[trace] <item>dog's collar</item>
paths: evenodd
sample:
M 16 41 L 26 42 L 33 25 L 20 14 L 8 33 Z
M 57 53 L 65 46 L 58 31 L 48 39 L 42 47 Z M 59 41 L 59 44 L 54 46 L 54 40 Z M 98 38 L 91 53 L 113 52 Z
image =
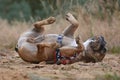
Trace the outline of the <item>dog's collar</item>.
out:
M 57 43 L 61 44 L 59 45 L 62 46 L 63 35 L 59 34 L 57 38 Z
M 55 57 L 54 62 L 59 65 L 60 64 L 62 63 L 60 63 L 61 55 L 59 48 L 57 48 L 55 53 L 53 54 L 55 55 L 54 59 Z M 63 35 L 58 35 L 57 39 L 57 43 L 61 44 L 60 45 L 61 48 L 62 45 Z
M 72 62 L 72 59 L 73 61 L 80 52 L 79 51 L 74 55 L 70 57 L 66 57 L 61 55 L 60 50 L 61 49 L 57 48 L 55 54 L 54 52 L 55 57 L 54 58 L 54 62 L 59 65 L 60 64 L 67 64 Z M 58 44 L 59 42 L 61 48 L 62 45 L 62 41 L 64 36 L 62 35 L 58 35 L 57 42 Z

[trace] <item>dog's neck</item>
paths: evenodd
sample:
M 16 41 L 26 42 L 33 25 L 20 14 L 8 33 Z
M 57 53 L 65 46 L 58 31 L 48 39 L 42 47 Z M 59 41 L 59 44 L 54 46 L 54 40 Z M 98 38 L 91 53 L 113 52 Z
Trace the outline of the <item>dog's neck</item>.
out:
M 87 50 L 88 45 L 89 47 L 90 42 L 94 41 L 91 39 L 89 39 L 83 43 L 85 50 Z
M 77 47 L 78 46 L 75 40 L 75 38 L 70 45 L 70 46 Z

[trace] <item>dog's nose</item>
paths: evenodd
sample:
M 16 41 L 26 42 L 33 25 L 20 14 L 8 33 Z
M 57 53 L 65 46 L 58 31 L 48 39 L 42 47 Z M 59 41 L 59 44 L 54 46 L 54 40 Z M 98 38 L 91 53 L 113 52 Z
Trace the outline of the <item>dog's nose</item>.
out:
M 107 43 L 104 39 L 104 37 L 102 36 L 100 36 L 100 40 L 101 44 L 105 46 Z

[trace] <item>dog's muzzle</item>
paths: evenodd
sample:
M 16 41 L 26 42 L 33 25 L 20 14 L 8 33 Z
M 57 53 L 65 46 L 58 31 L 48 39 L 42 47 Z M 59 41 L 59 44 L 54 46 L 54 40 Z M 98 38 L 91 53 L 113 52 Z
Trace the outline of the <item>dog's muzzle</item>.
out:
M 107 51 L 106 46 L 106 41 L 105 41 L 103 36 L 100 36 L 99 41 L 100 39 L 100 46 L 99 51 L 101 51 L 101 53 L 105 53 Z

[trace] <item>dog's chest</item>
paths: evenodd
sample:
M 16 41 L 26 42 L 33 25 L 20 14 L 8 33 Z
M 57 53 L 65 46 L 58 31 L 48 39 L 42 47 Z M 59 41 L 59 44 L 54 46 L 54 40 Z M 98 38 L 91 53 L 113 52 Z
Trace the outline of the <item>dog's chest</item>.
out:
M 75 39 L 71 42 L 70 46 L 77 47 L 78 46 L 75 40 Z
M 78 46 L 75 40 L 76 39 L 71 39 L 67 38 L 69 39 L 63 39 L 63 44 L 64 46 L 68 46 L 77 47 Z
M 62 45 L 66 46 L 70 46 L 77 47 L 78 46 L 75 39 L 72 39 L 68 37 L 64 36 L 62 40 Z M 59 35 L 57 34 L 49 34 L 45 36 L 45 40 L 43 41 L 48 42 L 57 42 L 58 38 Z
M 85 48 L 86 51 L 87 49 L 87 48 L 92 40 L 90 39 L 88 39 L 88 40 L 83 43 L 83 44 Z

